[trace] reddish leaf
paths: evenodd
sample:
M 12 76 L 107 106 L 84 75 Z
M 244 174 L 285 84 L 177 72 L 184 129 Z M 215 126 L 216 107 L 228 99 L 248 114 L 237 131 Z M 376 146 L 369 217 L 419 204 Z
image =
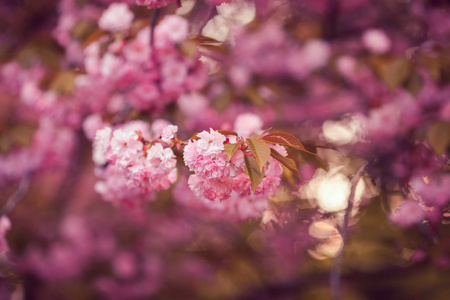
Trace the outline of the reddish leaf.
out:
M 290 134 L 281 132 L 276 132 L 278 133 L 271 133 L 261 138 L 263 140 L 270 143 L 278 144 L 291 147 L 301 151 L 309 153 L 315 155 L 315 153 L 313 153 L 307 150 L 306 149 L 300 141 L 294 136 Z
M 271 149 L 271 156 L 278 161 L 289 170 L 296 176 L 301 179 L 300 175 L 294 160 L 283 156 L 275 150 L 273 149 Z
M 207 36 L 201 35 L 199 35 L 191 39 L 201 44 L 220 44 L 223 43 L 213 38 Z
M 273 127 L 269 128 L 263 131 L 258 137 L 260 139 L 266 135 L 272 128 Z
M 216 130 L 220 133 L 224 135 L 231 135 L 238 136 L 238 135 L 235 131 L 227 130 Z

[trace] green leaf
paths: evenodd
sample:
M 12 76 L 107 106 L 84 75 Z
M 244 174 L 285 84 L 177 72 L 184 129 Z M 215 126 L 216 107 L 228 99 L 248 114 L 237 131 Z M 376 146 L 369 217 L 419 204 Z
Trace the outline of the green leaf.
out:
M 254 156 L 256 161 L 259 166 L 261 172 L 263 168 L 263 167 L 267 162 L 270 156 L 271 151 L 270 148 L 267 143 L 261 140 L 257 139 L 257 135 L 252 135 L 251 137 L 246 139 L 247 145 L 249 146 L 250 150 Z
M 240 142 L 236 144 L 232 144 L 228 143 L 229 144 L 224 144 L 224 152 L 227 156 L 230 161 L 231 159 L 235 153 L 240 147 L 242 144 L 242 142 Z
M 255 158 L 251 156 L 247 155 L 244 156 L 246 166 L 246 170 L 250 178 L 252 186 L 253 192 L 254 194 L 257 187 L 262 181 L 264 177 L 264 174 L 260 171 L 259 166 Z
M 283 156 L 275 150 L 273 149 L 271 149 L 271 156 L 278 161 L 289 170 L 296 176 L 301 179 L 300 175 L 295 162 L 293 159 L 289 158 Z

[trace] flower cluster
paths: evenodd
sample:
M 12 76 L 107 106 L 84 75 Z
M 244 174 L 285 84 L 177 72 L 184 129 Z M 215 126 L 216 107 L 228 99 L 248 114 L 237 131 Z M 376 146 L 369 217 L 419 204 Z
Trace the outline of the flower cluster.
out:
M 133 36 L 128 36 L 129 23 L 118 26 L 116 22 L 111 29 L 107 22 L 110 8 L 103 15 L 100 21 L 105 20 L 100 25 L 113 31 L 122 29 L 123 37 L 111 41 L 110 36 L 105 36 L 89 44 L 85 49 L 84 66 L 88 74 L 77 76 L 75 84 L 77 97 L 89 102 L 95 102 L 97 109 L 106 106 L 106 110 L 112 113 L 124 110 L 130 107 L 140 110 L 161 110 L 167 105 L 175 101 L 181 94 L 198 90 L 203 87 L 207 76 L 206 69 L 199 60 L 196 52 L 186 55 L 180 52 L 178 45 L 186 41 L 188 32 L 188 22 L 180 16 L 167 16 L 158 23 L 153 32 L 147 27 L 140 30 Z M 130 15 L 122 13 L 124 17 Z M 106 51 L 102 50 L 106 45 Z
M 188 179 L 189 186 L 197 195 L 213 201 L 217 200 L 221 201 L 229 198 L 234 191 L 238 195 L 250 196 L 252 193 L 252 185 L 251 180 L 246 170 L 245 155 L 252 155 L 243 151 L 246 145 L 242 143 L 241 149 L 236 150 L 230 159 L 224 152 L 224 146 L 227 141 L 227 137 L 217 131 L 211 130 L 197 134 L 198 139 L 190 140 L 184 151 L 184 161 L 189 170 L 194 172 Z M 282 168 L 280 163 L 270 157 L 268 160 L 268 165 L 263 166 L 263 171 L 265 176 L 261 183 L 253 192 L 257 195 L 262 195 L 267 196 L 274 193 L 280 182 L 280 177 L 282 173 Z M 278 145 L 277 150 L 286 155 L 284 147 Z
M 173 151 L 169 148 L 165 148 L 161 142 L 151 142 L 152 134 L 149 125 L 141 121 L 134 121 L 115 128 L 106 126 L 96 132 L 93 145 L 93 158 L 98 167 L 98 171 L 103 180 L 97 183 L 96 189 L 105 199 L 115 202 L 127 202 L 134 198 L 147 198 L 150 191 L 157 191 L 167 189 L 177 180 L 176 160 Z M 173 128 L 171 124 L 168 129 L 163 128 L 163 133 Z

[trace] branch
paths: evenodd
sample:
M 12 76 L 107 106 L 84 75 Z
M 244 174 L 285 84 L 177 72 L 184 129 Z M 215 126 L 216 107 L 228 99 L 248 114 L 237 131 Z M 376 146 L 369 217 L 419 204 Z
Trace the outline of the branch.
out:
M 162 9 L 156 8 L 153 15 L 151 19 L 150 38 L 150 48 L 153 48 L 154 44 L 154 32 L 157 22 L 158 21 L 161 10 Z
M 362 176 L 367 163 L 364 163 L 356 173 L 351 180 L 351 192 L 349 196 L 348 203 L 345 213 L 344 220 L 340 233 L 343 241 L 343 245 L 341 250 L 338 256 L 334 259 L 331 271 L 330 272 L 330 283 L 332 295 L 332 299 L 337 300 L 341 300 L 341 270 L 344 250 L 346 245 L 347 237 L 347 232 L 350 218 L 353 207 L 354 199 L 356 192 L 356 188 L 359 181 Z
M 31 172 L 27 172 L 22 178 L 18 188 L 15 193 L 10 196 L 2 210 L 0 212 L 0 216 L 7 215 L 11 213 L 19 202 L 24 197 L 28 190 L 30 182 L 31 176 Z

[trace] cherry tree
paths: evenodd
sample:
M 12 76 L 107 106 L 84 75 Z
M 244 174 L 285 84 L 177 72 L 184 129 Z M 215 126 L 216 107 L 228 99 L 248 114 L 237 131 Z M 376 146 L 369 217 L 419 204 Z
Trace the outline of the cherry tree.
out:
M 366 299 L 442 299 L 450 292 L 445 279 L 450 266 L 449 219 L 450 187 L 450 24 L 449 5 L 444 1 L 298 0 L 44 0 L 0 3 L 0 47 L 0 296 L 13 299 Z

